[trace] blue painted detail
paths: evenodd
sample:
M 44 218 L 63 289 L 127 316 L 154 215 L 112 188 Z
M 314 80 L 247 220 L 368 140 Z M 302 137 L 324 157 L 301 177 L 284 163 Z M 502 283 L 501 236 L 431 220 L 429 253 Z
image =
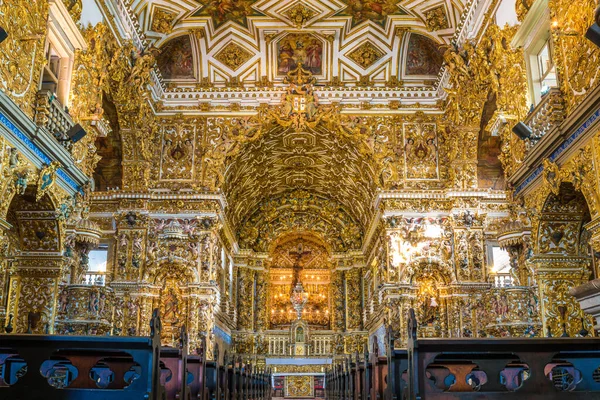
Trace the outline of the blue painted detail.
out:
M 8 128 L 12 132 L 31 150 L 46 164 L 50 164 L 51 159 L 42 152 L 26 135 L 22 132 L 4 115 L 0 112 L 0 122 Z
M 549 159 L 553 162 L 579 137 L 596 121 L 600 115 L 600 108 L 592 115 L 572 134 L 550 155 Z
M 41 161 L 46 164 L 50 164 L 52 160 L 38 147 L 22 132 L 3 114 L 0 111 L 0 122 L 5 126 L 23 143 L 40 158 Z M 57 174 L 70 186 L 78 192 L 83 193 L 82 188 L 71 178 L 66 174 L 64 170 L 58 168 Z
M 229 345 L 232 343 L 231 336 L 224 331 L 220 328 L 218 326 L 214 326 L 213 332 L 215 335 L 223 340 L 223 342 Z
M 369 337 L 369 351 L 373 351 L 373 345 L 374 341 L 377 341 L 379 349 L 379 356 L 386 356 L 386 345 L 385 341 L 386 335 L 386 330 L 384 325 L 382 325 Z
M 83 192 L 82 188 L 78 185 L 77 185 L 75 181 L 66 174 L 63 169 L 58 169 L 57 171 L 57 175 L 61 177 L 66 183 L 80 193 L 84 193 Z
M 555 162 L 561 154 L 571 146 L 573 142 L 577 140 L 600 116 L 600 109 L 599 109 L 593 114 L 555 150 L 553 152 L 549 157 L 549 161 Z M 521 191 L 537 178 L 543 172 L 543 168 L 540 164 L 515 190 L 514 195 L 518 195 Z

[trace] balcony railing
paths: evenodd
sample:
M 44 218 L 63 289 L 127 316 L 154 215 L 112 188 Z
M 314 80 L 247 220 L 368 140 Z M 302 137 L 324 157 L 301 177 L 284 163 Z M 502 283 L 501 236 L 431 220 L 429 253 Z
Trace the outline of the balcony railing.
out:
M 105 272 L 89 272 L 84 275 L 84 276 L 82 284 L 87 285 L 101 286 L 105 286 L 106 282 L 106 276 Z
M 527 141 L 527 150 L 529 150 L 543 137 L 562 122 L 565 117 L 565 109 L 561 91 L 557 88 L 552 88 L 543 96 L 540 102 L 532 111 L 523 122 L 532 129 L 532 135 Z
M 65 110 L 62 104 L 58 101 L 53 93 L 48 90 L 40 90 L 37 94 L 35 113 L 35 121 L 38 126 L 46 128 L 60 143 L 64 147 L 69 151 L 73 144 L 66 133 L 75 125 L 69 114 Z

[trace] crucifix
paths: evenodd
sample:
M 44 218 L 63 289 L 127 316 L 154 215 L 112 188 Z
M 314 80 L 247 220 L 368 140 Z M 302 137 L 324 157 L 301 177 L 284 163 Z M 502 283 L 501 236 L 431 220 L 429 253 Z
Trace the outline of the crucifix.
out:
M 290 251 L 289 254 L 291 256 L 295 256 L 295 260 L 292 267 L 293 271 L 292 282 L 292 289 L 299 281 L 301 268 L 300 261 L 303 256 L 311 254 L 311 251 L 304 251 L 302 242 L 300 243 L 296 251 Z

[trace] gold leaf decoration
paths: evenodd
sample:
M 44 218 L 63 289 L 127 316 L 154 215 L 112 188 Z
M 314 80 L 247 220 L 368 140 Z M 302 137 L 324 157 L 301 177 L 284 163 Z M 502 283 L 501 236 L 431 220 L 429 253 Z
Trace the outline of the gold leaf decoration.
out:
M 354 50 L 349 53 L 348 56 L 350 59 L 365 69 L 370 67 L 384 56 L 384 52 L 377 47 L 373 44 L 371 42 L 367 41 Z
M 236 70 L 242 65 L 246 62 L 252 57 L 252 53 L 251 53 L 234 42 L 229 42 L 220 52 L 215 55 L 215 59 L 219 61 L 232 70 Z

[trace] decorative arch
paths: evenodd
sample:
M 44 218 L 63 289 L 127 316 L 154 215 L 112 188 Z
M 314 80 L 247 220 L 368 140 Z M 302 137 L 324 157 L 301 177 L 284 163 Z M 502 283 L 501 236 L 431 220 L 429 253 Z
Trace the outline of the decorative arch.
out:
M 164 257 L 147 266 L 147 271 L 148 281 L 154 284 L 159 284 L 169 278 L 177 279 L 180 282 L 187 282 L 188 284 L 192 284 L 200 282 L 200 277 L 197 269 L 186 260 L 182 259 Z
M 13 315 L 15 319 L 15 331 L 20 334 L 29 331 L 36 333 L 43 333 L 47 325 L 52 333 L 56 305 L 58 284 L 64 281 L 64 277 L 68 270 L 65 257 L 63 255 L 66 234 L 64 221 L 60 217 L 60 198 L 50 190 L 41 195 L 37 192 L 38 188 L 30 185 L 18 194 L 12 185 L 7 200 L 8 204 L 5 217 L 9 228 L 3 233 L 8 236 L 9 252 L 15 256 L 7 266 L 13 271 L 10 276 L 8 300 L 5 315 Z
M 288 234 L 281 237 L 270 246 L 269 258 L 266 264 L 268 268 L 268 290 L 266 307 L 270 309 L 269 322 L 271 328 L 282 328 L 291 327 L 292 343 L 294 342 L 295 329 L 300 321 L 296 321 L 296 314 L 291 305 L 290 296 L 294 283 L 293 276 L 297 276 L 305 289 L 309 294 L 308 301 L 304 309 L 303 318 L 307 323 L 303 325 L 305 337 L 307 337 L 309 326 L 325 329 L 329 328 L 331 317 L 329 306 L 331 289 L 330 285 L 333 265 L 332 256 L 327 247 L 326 243 L 316 236 L 308 234 L 304 235 Z
M 425 279 L 433 281 L 440 285 L 448 285 L 456 282 L 456 277 L 450 265 L 437 257 L 416 257 L 407 267 L 407 275 L 409 283 L 413 284 L 417 283 L 421 280 Z
M 584 195 L 569 182 L 562 182 L 559 187 L 557 193 L 551 192 L 546 199 L 542 208 L 539 224 L 536 231 L 536 247 L 538 255 L 550 255 L 550 254 L 576 257 L 589 255 L 588 245 L 589 241 L 589 234 L 584 226 L 592 219 Z
M 585 146 L 573 157 L 569 160 L 561 167 L 548 159 L 543 160 L 543 184 L 533 192 L 524 197 L 525 206 L 535 212 L 531 215 L 532 231 L 537 235 L 539 231 L 540 218 L 551 195 L 558 196 L 560 193 L 562 183 L 570 184 L 572 189 L 579 192 L 582 195 L 591 218 L 593 220 L 598 217 L 598 206 L 599 202 L 595 177 L 592 172 L 592 166 L 593 164 L 590 146 Z M 535 254 L 539 251 L 538 244 L 538 240 L 534 240 L 533 243 Z
M 106 136 L 98 136 L 95 141 L 95 145 L 97 153 L 100 158 L 93 173 L 93 177 L 96 191 L 106 191 L 112 188 L 123 187 L 123 169 L 122 164 L 123 154 L 123 146 L 116 105 L 107 96 L 103 96 L 102 102 L 103 104 L 104 115 L 109 122 L 112 131 Z

